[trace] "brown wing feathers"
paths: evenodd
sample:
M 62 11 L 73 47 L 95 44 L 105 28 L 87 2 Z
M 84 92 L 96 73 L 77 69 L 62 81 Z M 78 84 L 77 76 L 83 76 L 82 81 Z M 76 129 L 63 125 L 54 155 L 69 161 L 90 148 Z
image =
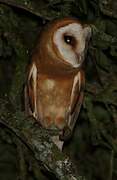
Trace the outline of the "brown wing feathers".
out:
M 81 107 L 83 100 L 84 94 L 85 80 L 85 76 L 83 71 L 81 70 L 80 70 L 75 77 L 74 80 L 71 96 L 71 102 L 68 114 L 66 121 L 67 122 L 65 128 L 64 127 L 63 132 L 60 136 L 61 141 L 62 140 L 66 140 L 70 138 L 72 134 L 73 130 L 79 115 Z

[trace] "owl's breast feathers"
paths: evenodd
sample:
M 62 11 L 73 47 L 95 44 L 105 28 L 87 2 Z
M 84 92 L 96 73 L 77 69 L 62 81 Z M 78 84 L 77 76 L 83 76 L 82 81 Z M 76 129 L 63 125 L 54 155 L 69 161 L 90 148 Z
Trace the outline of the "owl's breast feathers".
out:
M 70 106 L 71 100 L 71 95 L 73 83 L 73 76 L 63 77 L 54 77 L 42 74 L 39 74 L 37 82 L 38 82 L 37 87 L 37 111 L 39 116 L 38 119 L 40 119 L 42 125 L 47 128 L 56 128 L 63 129 L 66 123 L 67 115 L 68 117 L 68 111 Z
M 68 73 L 66 73 L 66 71 L 53 73 L 54 69 L 50 71 L 43 71 L 41 72 L 40 68 L 38 68 L 37 64 L 33 61 L 29 68 L 27 82 L 25 88 L 25 109 L 27 113 L 28 114 L 34 116 L 39 123 L 45 128 L 49 130 L 52 130 L 53 133 L 59 132 L 59 138 L 63 141 L 67 139 L 71 136 L 77 119 L 79 114 L 83 99 L 84 93 L 84 82 L 85 78 L 84 76 L 84 72 L 82 68 L 74 70 L 74 69 Z

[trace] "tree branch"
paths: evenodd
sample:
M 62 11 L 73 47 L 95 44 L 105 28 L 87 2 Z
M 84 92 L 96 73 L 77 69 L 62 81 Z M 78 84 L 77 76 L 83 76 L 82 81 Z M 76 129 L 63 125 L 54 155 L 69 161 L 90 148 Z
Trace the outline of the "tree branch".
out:
M 38 125 L 32 117 L 26 117 L 24 113 L 19 111 L 15 111 L 13 107 L 11 107 L 11 105 L 8 100 L 6 100 L 0 99 L 0 123 L 4 124 L 6 126 L 14 132 L 30 149 L 33 153 L 35 158 L 49 171 L 52 173 L 54 173 L 57 178 L 61 180 L 76 180 L 81 179 L 81 176 L 76 175 L 76 169 L 72 163 L 66 155 L 59 151 L 59 150 L 53 142 L 52 142 L 46 129 L 44 129 Z

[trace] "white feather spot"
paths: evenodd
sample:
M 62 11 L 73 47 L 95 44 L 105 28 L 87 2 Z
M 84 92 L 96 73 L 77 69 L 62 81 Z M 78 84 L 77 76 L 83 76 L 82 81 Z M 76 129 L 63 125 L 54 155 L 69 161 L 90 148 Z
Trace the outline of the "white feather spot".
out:
M 52 90 L 53 89 L 55 85 L 55 81 L 50 79 L 46 79 L 48 80 L 45 80 L 44 85 L 45 86 L 47 90 Z
M 71 96 L 71 104 L 72 104 L 74 97 L 74 95 L 77 83 L 79 82 L 79 91 L 80 89 L 80 82 L 81 84 L 80 79 L 80 72 L 78 72 L 74 79 L 72 91 Z
M 33 115 L 36 119 L 37 115 L 37 111 L 36 98 L 36 91 L 37 81 L 36 83 L 37 79 L 37 68 L 35 64 L 33 62 L 32 67 L 30 71 L 29 78 L 30 80 L 31 76 L 32 76 L 34 83 L 34 88 L 33 86 L 34 93 L 33 91 L 35 99 L 34 106 L 35 106 L 34 109 Z
M 72 105 L 74 100 L 75 89 L 76 90 L 77 83 L 79 85 L 79 91 L 80 91 L 80 84 L 81 84 L 80 78 L 82 77 L 80 75 L 81 75 L 79 71 L 75 77 L 73 82 L 72 92 L 71 92 L 71 100 L 70 100 L 71 102 L 70 102 L 70 105 Z M 68 120 L 68 124 L 70 124 L 71 121 L 71 115 L 69 115 L 69 120 Z M 71 106 L 69 106 L 69 111 L 71 111 Z M 79 84 L 78 83 L 79 83 Z

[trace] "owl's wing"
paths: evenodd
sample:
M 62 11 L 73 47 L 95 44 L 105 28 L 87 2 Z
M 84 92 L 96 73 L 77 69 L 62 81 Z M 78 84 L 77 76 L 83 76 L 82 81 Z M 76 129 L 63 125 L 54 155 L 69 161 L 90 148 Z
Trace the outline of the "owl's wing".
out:
M 28 115 L 32 115 L 36 118 L 37 111 L 36 102 L 36 94 L 37 78 L 37 69 L 35 64 L 33 63 L 32 63 L 29 68 L 28 72 L 28 76 L 24 91 L 25 95 L 25 110 Z
M 63 140 L 69 139 L 71 136 L 75 125 L 79 115 L 81 107 L 83 100 L 84 95 L 85 79 L 84 71 L 82 70 L 80 70 L 76 75 L 74 78 L 74 79 L 71 95 L 71 102 L 69 107 L 68 114 L 66 121 L 67 123 L 64 129 L 63 130 L 62 134 L 60 135 L 60 139 Z

